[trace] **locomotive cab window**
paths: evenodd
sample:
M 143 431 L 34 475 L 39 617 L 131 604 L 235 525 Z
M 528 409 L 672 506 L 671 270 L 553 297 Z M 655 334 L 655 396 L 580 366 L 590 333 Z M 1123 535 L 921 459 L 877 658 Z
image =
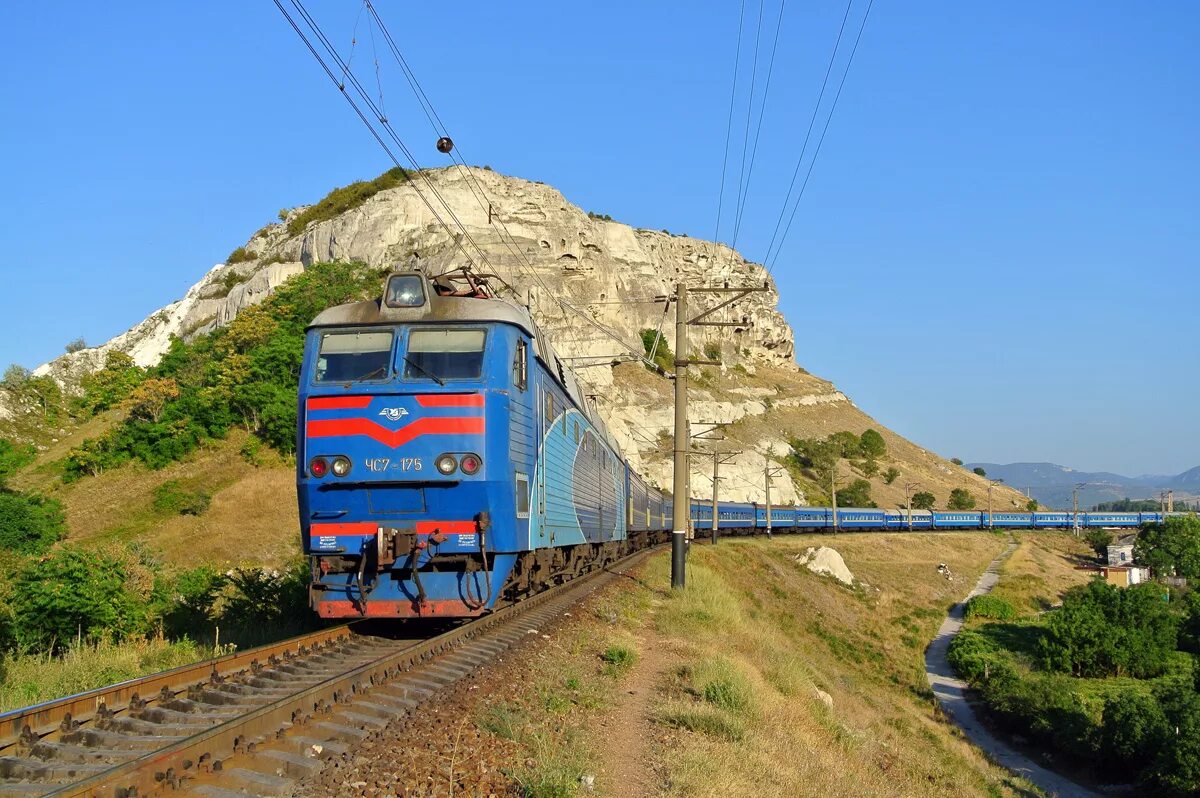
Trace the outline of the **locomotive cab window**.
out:
M 407 353 L 404 357 L 404 378 L 441 381 L 448 380 L 477 379 L 481 376 L 485 335 L 484 330 L 442 329 L 427 329 L 413 328 L 409 334 Z
M 341 383 L 359 381 L 379 381 L 390 377 L 390 360 L 393 338 L 393 331 L 358 331 L 330 332 L 322 333 L 315 370 L 315 381 L 319 383 Z

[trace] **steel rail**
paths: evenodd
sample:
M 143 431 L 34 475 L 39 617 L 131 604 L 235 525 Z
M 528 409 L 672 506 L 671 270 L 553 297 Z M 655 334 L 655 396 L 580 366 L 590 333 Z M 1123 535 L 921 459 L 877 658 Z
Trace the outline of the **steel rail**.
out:
M 662 547 L 654 544 L 597 569 L 436 636 L 420 641 L 401 641 L 396 648 L 367 662 L 189 736 L 172 738 L 163 746 L 61 787 L 48 783 L 44 795 L 56 798 L 81 798 L 85 796 L 109 798 L 131 798 L 150 795 L 163 788 L 184 788 L 205 774 L 220 774 L 229 758 L 255 750 L 254 744 L 284 737 L 292 728 L 301 729 L 334 706 L 344 704 L 378 686 L 420 674 L 422 665 L 436 666 L 434 659 L 501 627 L 507 627 L 527 613 L 550 602 L 573 603 Z M 344 626 L 346 638 L 354 636 Z M 81 694 L 66 701 L 93 694 Z M 428 695 L 428 689 L 415 692 Z
M 102 705 L 118 713 L 123 712 L 135 694 L 153 706 L 165 688 L 175 693 L 183 692 L 193 685 L 210 679 L 214 674 L 226 678 L 252 668 L 255 663 L 323 647 L 332 643 L 351 639 L 353 633 L 348 623 L 273 643 L 205 660 L 23 708 L 0 713 L 0 757 L 20 742 L 25 729 L 40 739 L 53 739 L 58 736 L 64 721 L 82 723 L 90 721 Z

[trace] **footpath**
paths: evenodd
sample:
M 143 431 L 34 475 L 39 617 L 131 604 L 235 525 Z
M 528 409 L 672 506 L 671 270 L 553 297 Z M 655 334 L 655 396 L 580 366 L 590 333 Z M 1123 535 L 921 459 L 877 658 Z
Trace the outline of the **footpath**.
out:
M 1097 798 L 1101 795 L 1039 765 L 995 736 L 981 724 L 967 698 L 968 684 L 957 678 L 947 659 L 950 642 L 962 627 L 966 602 L 976 596 L 990 592 L 999 580 L 999 567 L 1016 550 L 1018 543 L 1012 542 L 995 558 L 963 601 L 953 606 L 926 652 L 925 661 L 927 679 L 946 716 L 961 728 L 966 738 L 983 751 L 990 760 L 1020 776 L 1050 795 L 1059 798 Z

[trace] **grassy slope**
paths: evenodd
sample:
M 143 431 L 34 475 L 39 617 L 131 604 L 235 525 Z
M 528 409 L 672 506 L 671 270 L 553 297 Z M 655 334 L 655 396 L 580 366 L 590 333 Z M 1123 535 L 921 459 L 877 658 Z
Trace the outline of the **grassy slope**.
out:
M 680 678 L 663 699 L 660 711 L 666 719 L 714 712 L 704 674 L 729 670 L 750 696 L 745 711 L 716 709 L 746 730 L 740 740 L 692 732 L 673 746 L 665 762 L 674 794 L 701 796 L 768 794 L 803 796 L 970 795 L 1010 792 L 1008 775 L 990 765 L 939 718 L 924 678 L 923 651 L 947 609 L 1003 546 L 1003 539 L 989 535 L 887 535 L 778 537 L 773 541 L 740 541 L 694 551 L 688 590 L 669 604 L 656 621 L 660 632 L 682 653 L 692 675 Z M 808 545 L 835 545 L 854 574 L 871 586 L 857 592 L 795 565 L 793 557 Z M 950 583 L 936 573 L 937 563 L 945 561 L 960 578 Z M 817 689 L 832 697 L 830 708 L 817 698 Z
M 570 795 L 579 775 L 598 772 L 597 790 L 602 796 L 632 794 L 605 766 L 632 748 L 642 748 L 657 787 L 648 793 L 670 796 L 923 796 L 1030 795 L 1028 786 L 992 765 L 939 716 L 924 678 L 923 651 L 945 614 L 1005 543 L 1001 535 L 956 534 L 804 536 L 724 541 L 718 546 L 692 548 L 686 591 L 668 591 L 669 559 L 658 554 L 615 594 L 599 602 L 558 652 L 536 658 L 520 704 L 527 740 L 524 779 L 554 781 L 566 789 L 545 794 Z M 642 658 L 654 651 L 670 663 L 650 686 L 651 738 L 636 746 L 621 738 L 611 710 L 616 694 L 600 680 L 604 666 L 595 655 L 613 645 L 631 649 Z M 810 545 L 833 545 L 866 588 L 848 588 L 799 566 L 793 558 Z M 507 697 L 481 706 L 482 727 L 495 728 L 490 719 L 513 705 Z M 580 685 L 600 688 L 599 701 L 581 702 Z M 935 571 L 945 561 L 958 576 L 950 583 Z M 648 687 L 625 681 L 617 686 L 631 695 Z

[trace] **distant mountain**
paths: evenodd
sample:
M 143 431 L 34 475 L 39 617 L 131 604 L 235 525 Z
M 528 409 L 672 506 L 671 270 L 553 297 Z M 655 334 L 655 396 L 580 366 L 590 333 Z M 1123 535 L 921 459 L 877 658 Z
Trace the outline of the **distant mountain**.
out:
M 1003 464 L 985 463 L 968 463 L 964 467 L 970 469 L 983 468 L 990 479 L 1002 479 L 1006 485 L 1027 493 L 1048 508 L 1069 509 L 1073 506 L 1073 494 L 1077 485 L 1084 485 L 1079 490 L 1079 506 L 1083 508 L 1121 499 L 1156 499 L 1163 490 L 1174 490 L 1178 500 L 1193 500 L 1200 495 L 1200 466 L 1175 476 L 1150 475 L 1130 477 L 1108 472 L 1085 472 L 1056 464 L 1043 462 Z

